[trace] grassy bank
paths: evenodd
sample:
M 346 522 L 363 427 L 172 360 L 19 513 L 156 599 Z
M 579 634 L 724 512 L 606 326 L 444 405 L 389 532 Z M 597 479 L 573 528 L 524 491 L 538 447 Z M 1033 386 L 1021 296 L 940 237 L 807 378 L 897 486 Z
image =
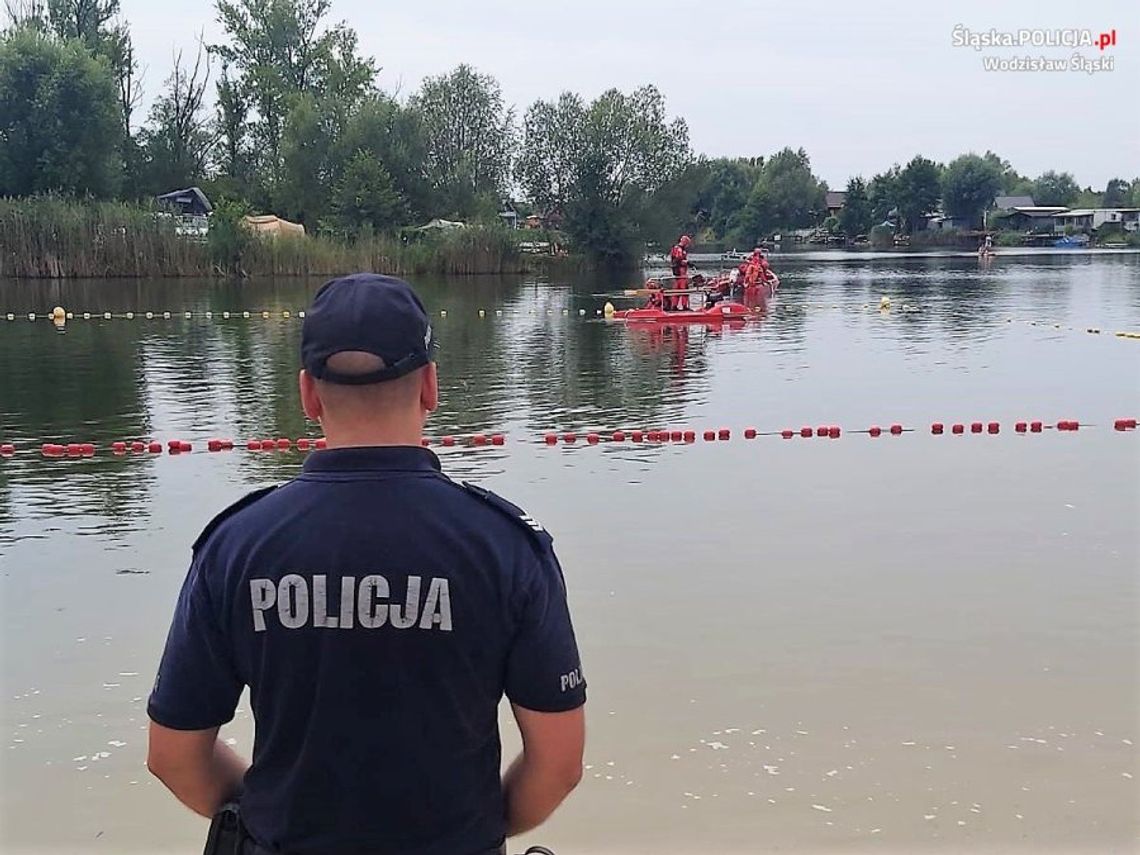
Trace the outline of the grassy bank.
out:
M 196 242 L 177 235 L 172 219 L 157 217 L 147 207 L 111 202 L 80 202 L 47 197 L 21 200 L 0 199 L 0 278 L 222 277 L 227 276 L 331 276 L 364 269 L 401 275 L 430 274 L 466 275 L 538 272 L 579 267 L 578 259 L 528 255 L 518 247 L 522 234 L 499 228 L 474 227 L 432 235 L 406 242 L 383 234 L 349 240 L 321 237 L 261 239 L 241 228 L 239 214 L 224 208 L 214 215 L 208 240 Z

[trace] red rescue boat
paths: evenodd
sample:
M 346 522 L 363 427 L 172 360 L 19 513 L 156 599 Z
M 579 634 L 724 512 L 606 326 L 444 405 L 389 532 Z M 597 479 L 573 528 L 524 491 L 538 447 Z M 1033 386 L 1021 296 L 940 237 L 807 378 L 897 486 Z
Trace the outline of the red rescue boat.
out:
M 710 307 L 696 309 L 667 311 L 659 307 L 645 307 L 614 311 L 612 318 L 630 323 L 674 324 L 691 323 L 722 323 L 730 321 L 744 321 L 753 316 L 752 310 L 742 303 L 731 301 L 721 301 Z

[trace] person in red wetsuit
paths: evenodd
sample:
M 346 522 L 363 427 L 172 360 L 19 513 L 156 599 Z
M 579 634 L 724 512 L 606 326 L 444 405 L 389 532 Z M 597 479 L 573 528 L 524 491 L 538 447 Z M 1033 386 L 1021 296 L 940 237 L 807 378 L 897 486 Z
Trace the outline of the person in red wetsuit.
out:
M 690 236 L 682 235 L 677 243 L 670 252 L 670 259 L 675 289 L 685 291 L 688 287 L 688 274 L 689 270 L 688 249 L 692 241 Z M 666 301 L 666 309 L 687 310 L 689 306 L 687 294 L 680 294 Z

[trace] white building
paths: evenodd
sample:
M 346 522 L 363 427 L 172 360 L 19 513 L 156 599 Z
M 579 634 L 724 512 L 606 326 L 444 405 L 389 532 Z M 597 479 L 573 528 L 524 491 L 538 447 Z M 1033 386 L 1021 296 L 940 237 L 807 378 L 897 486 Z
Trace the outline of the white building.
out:
M 1094 231 L 1107 224 L 1118 224 L 1123 231 L 1134 232 L 1140 229 L 1140 208 L 1091 208 L 1087 209 L 1077 209 L 1054 215 L 1059 228 L 1070 226 L 1076 231 Z

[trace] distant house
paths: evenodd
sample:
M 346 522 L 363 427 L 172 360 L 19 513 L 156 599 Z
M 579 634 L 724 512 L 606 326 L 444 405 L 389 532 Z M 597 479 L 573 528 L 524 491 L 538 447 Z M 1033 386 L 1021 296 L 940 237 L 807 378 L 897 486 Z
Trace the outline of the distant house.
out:
M 544 214 L 532 214 L 525 218 L 523 222 L 524 227 L 528 229 L 550 229 L 555 230 L 560 228 L 563 223 L 563 216 L 555 210 Z
M 1031 208 L 1035 207 L 1035 202 L 1031 196 L 1025 195 L 1000 195 L 995 197 L 993 207 L 999 211 L 1005 211 L 1017 208 Z
M 209 217 L 213 211 L 211 203 L 199 187 L 192 187 L 157 196 L 155 200 L 159 207 L 163 209 L 156 213 L 156 217 L 173 219 L 175 223 L 175 233 L 183 237 L 200 240 L 207 236 L 209 229 Z
M 1066 206 L 1017 206 L 1012 208 L 997 210 L 988 216 L 988 226 L 996 228 L 1017 231 L 1052 232 L 1058 227 L 1058 216 L 1068 211 Z
M 1140 208 L 1097 208 L 1095 209 L 1078 209 L 1064 212 L 1056 216 L 1057 224 L 1060 228 L 1071 227 L 1076 231 L 1090 232 L 1107 225 L 1118 225 L 1123 231 L 1134 232 L 1140 230 Z
M 970 229 L 973 224 L 968 218 L 957 218 L 951 217 L 940 212 L 937 212 L 927 216 L 927 229 L 934 231 L 956 229 Z
M 156 201 L 161 205 L 174 209 L 183 216 L 202 217 L 210 215 L 213 211 L 212 205 L 201 189 L 197 187 L 192 187 L 157 196 Z
M 519 227 L 519 216 L 513 205 L 508 202 L 498 214 L 498 216 L 507 227 L 512 230 L 517 230 Z
M 845 205 L 847 194 L 845 191 L 827 191 L 825 197 L 825 208 L 829 217 L 838 217 L 840 213 Z

